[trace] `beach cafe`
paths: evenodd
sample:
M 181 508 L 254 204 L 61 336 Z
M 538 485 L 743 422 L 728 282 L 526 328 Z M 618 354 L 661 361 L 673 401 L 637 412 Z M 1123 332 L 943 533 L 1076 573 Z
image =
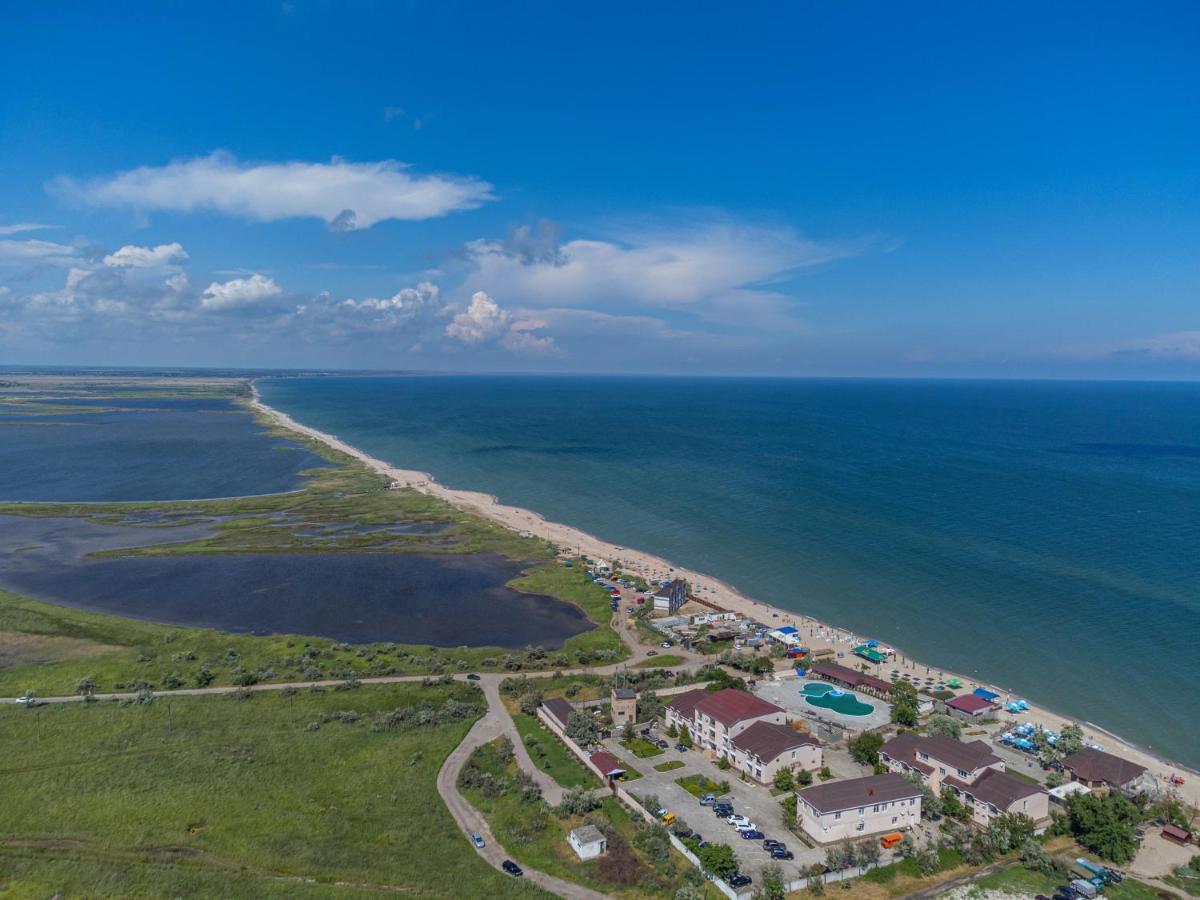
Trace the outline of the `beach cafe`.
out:
M 887 658 L 885 654 L 865 644 L 853 648 L 853 654 L 870 662 L 878 664 L 883 663 Z
M 791 626 L 784 626 L 768 632 L 768 637 L 780 643 L 790 646 L 795 646 L 800 644 L 800 636 L 797 629 Z

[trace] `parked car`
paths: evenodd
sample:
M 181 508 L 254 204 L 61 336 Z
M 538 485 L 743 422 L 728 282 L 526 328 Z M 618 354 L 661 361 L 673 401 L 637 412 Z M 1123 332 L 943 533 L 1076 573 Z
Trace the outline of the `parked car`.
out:
M 780 846 L 770 849 L 770 855 L 772 859 L 779 860 L 794 860 L 795 857 L 793 852 L 789 851 L 786 847 Z
M 772 839 L 765 839 L 762 845 L 764 850 L 770 850 L 776 847 L 787 847 L 782 842 Z
M 709 793 L 698 799 L 701 806 L 708 806 L 713 804 L 715 800 L 714 794 Z
M 675 749 L 679 752 L 686 752 L 688 748 L 681 742 L 677 742 L 675 745 Z
M 673 646 L 673 642 L 669 640 L 665 640 L 659 645 L 663 648 L 669 648 Z
M 656 650 L 650 650 L 646 653 L 647 657 L 652 657 L 658 655 Z
M 473 673 L 469 673 L 466 678 L 471 681 L 480 681 L 481 679 L 480 675 Z
M 739 872 L 729 878 L 728 883 L 731 887 L 736 888 L 745 886 L 751 884 L 752 880 L 751 876 Z
M 478 832 L 472 832 L 470 835 L 470 839 L 474 846 L 480 849 L 484 848 L 485 844 L 484 840 Z
M 726 819 L 733 814 L 734 811 L 732 806 L 727 804 L 713 804 L 713 810 L 716 817 L 722 819 Z
M 748 831 L 757 831 L 757 826 L 752 822 L 748 822 L 745 824 L 740 824 L 734 825 L 735 830 L 739 832 Z
M 514 862 L 510 860 L 504 860 L 501 865 L 502 869 L 507 873 L 514 877 L 521 877 L 523 873 L 522 869 Z
M 659 748 L 664 750 L 669 747 L 669 742 L 664 739 L 658 739 L 655 743 Z
M 761 840 L 764 836 L 762 832 L 752 828 L 746 830 L 740 831 L 741 838 L 745 840 Z
M 750 821 L 747 817 L 739 815 L 730 814 L 726 819 L 727 823 L 735 827 L 741 825 L 750 826 Z
M 31 694 L 24 694 L 16 699 L 16 704 L 26 706 L 32 706 L 36 704 L 35 697 Z

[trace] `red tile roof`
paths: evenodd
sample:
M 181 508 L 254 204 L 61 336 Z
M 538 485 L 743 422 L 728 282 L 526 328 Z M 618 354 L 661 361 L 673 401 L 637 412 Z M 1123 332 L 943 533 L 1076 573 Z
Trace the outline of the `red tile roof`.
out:
M 752 718 L 784 712 L 782 708 L 766 701 L 752 694 L 732 688 L 709 693 L 696 704 L 696 710 L 727 726 Z
M 689 691 L 673 696 L 666 702 L 666 706 L 677 712 L 681 717 L 691 720 L 694 716 L 694 711 L 698 703 L 710 693 L 701 688 Z
M 810 734 L 799 732 L 786 725 L 762 721 L 757 721 L 731 740 L 735 747 L 756 757 L 764 763 L 769 763 L 786 751 L 807 745 L 820 746 L 820 742 Z
M 993 706 L 990 702 L 973 694 L 966 694 L 954 698 L 946 702 L 947 707 L 961 711 L 972 715 L 985 710 L 991 709 Z
M 595 768 L 599 771 L 601 775 L 607 778 L 616 773 L 621 773 L 625 772 L 624 766 L 617 758 L 607 751 L 600 750 L 593 753 L 590 757 L 590 761 Z

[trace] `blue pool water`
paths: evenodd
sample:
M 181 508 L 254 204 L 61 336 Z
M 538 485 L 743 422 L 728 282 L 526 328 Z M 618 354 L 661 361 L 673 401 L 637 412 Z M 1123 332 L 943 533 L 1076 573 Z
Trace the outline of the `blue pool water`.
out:
M 264 400 L 393 464 L 429 471 L 447 485 L 485 491 L 625 546 L 640 547 L 730 582 L 751 596 L 877 637 L 918 658 L 980 677 L 1125 735 L 1179 761 L 1200 764 L 1200 691 L 1178 692 L 1177 685 L 1200 683 L 1200 488 L 1200 384 L 432 376 L 262 380 Z M 1136 677 L 1109 678 L 1114 661 L 1137 667 Z

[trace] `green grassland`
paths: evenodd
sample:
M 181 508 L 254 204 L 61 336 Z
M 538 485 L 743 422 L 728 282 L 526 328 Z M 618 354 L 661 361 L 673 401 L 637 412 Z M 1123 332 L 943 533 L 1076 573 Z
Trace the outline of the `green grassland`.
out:
M 987 890 L 1003 891 L 1024 896 L 1033 896 L 1040 893 L 1050 897 L 1056 888 L 1070 880 L 1064 877 L 1053 877 L 1031 871 L 1016 865 L 982 877 L 972 883 L 972 888 L 981 894 Z M 1127 877 L 1122 883 L 1106 886 L 1103 896 L 1111 900 L 1157 900 L 1159 892 L 1147 885 Z
M 599 778 L 588 770 L 583 765 L 536 717 L 518 711 L 511 716 L 532 761 L 564 787 L 580 787 L 597 790 L 601 785 Z
M 59 891 L 64 897 L 322 897 L 380 891 L 431 897 L 446 896 L 441 874 L 452 870 L 461 896 L 541 896 L 540 892 L 500 874 L 470 850 L 435 791 L 436 770 L 483 710 L 483 698 L 472 685 L 382 685 L 342 690 L 160 699 L 145 705 L 110 701 L 0 710 L 0 897 L 45 897 Z

